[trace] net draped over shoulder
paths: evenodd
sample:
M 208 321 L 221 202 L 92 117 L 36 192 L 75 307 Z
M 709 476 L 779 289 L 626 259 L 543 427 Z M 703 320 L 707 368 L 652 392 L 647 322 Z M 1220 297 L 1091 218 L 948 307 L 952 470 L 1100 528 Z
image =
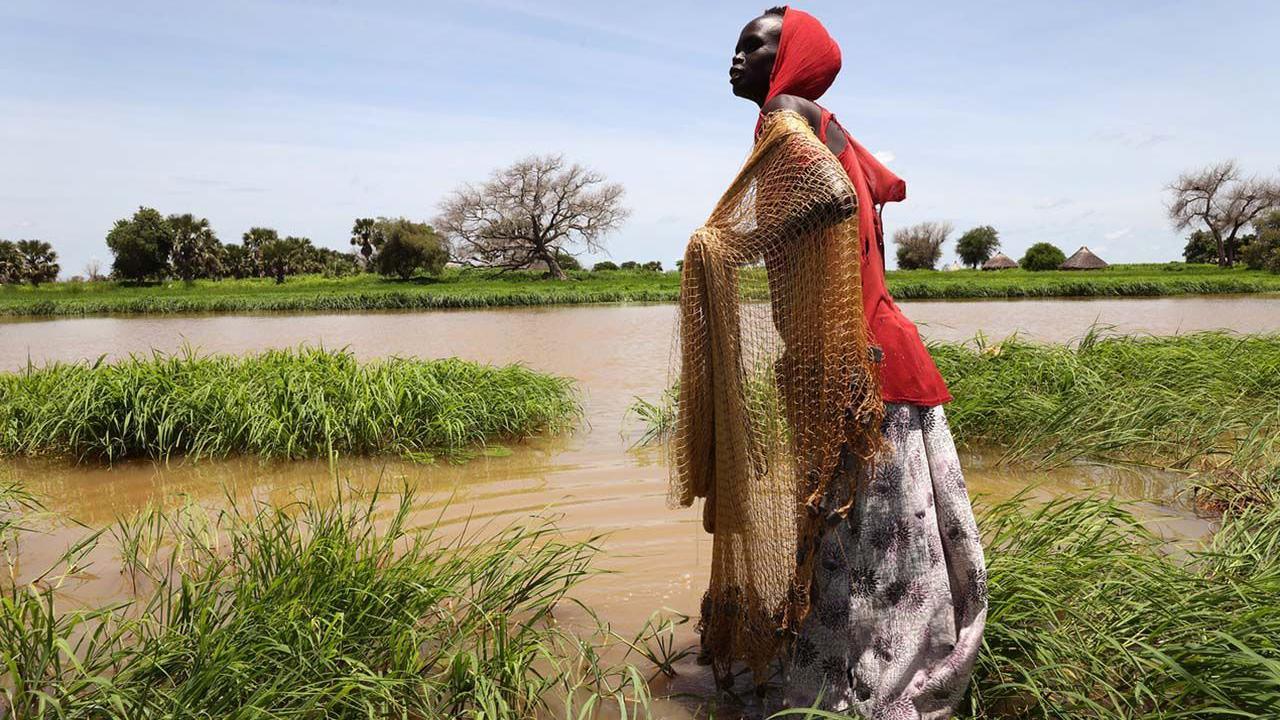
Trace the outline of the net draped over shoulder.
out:
M 745 661 L 760 681 L 790 631 L 794 631 L 809 610 L 814 560 L 824 527 L 844 517 L 849 506 L 833 507 L 826 489 L 838 472 L 843 452 L 869 459 L 879 447 L 883 409 L 861 301 L 857 199 L 844 168 L 797 113 L 781 110 L 766 115 L 753 150 L 706 223 L 689 240 L 682 271 L 678 339 L 678 400 L 671 450 L 671 501 L 683 507 L 704 498 L 703 525 L 714 536 L 711 581 L 702 603 L 702 646 L 723 678 L 734 660 Z

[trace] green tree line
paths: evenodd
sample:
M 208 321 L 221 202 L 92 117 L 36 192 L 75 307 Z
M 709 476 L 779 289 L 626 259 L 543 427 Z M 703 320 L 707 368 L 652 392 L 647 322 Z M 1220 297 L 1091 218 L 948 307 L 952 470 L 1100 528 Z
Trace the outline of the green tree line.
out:
M 165 216 L 153 208 L 141 207 L 130 217 L 117 220 L 105 241 L 113 256 L 112 276 L 120 281 L 141 282 L 174 278 L 183 280 L 263 277 L 283 283 L 288 276 L 303 274 L 342 276 L 368 271 L 407 279 L 419 272 L 438 276 L 450 256 L 445 241 L 427 224 L 400 218 L 357 218 L 353 226 L 351 241 L 358 251 L 346 252 L 314 246 L 309 238 L 289 235 L 282 237 L 274 227 L 252 227 L 242 235 L 240 243 L 222 243 L 208 221 L 188 213 Z

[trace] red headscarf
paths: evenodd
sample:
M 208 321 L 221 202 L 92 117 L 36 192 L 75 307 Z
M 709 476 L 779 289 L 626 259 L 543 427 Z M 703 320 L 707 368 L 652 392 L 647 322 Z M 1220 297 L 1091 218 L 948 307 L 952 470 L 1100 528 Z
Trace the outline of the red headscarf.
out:
M 782 28 L 774 65 L 771 74 L 766 103 L 778 94 L 788 94 L 815 101 L 824 94 L 834 81 L 841 68 L 841 52 L 839 46 L 820 22 L 811 15 L 799 10 L 787 7 L 784 12 Z
M 765 103 L 782 94 L 792 95 L 816 102 L 833 83 L 842 67 L 841 49 L 820 21 L 808 13 L 788 6 L 784 11 L 782 29 Z M 877 205 L 904 200 L 906 184 L 857 142 L 853 142 L 854 152 L 870 187 L 872 204 Z M 763 120 L 762 115 L 757 124 L 757 133 Z

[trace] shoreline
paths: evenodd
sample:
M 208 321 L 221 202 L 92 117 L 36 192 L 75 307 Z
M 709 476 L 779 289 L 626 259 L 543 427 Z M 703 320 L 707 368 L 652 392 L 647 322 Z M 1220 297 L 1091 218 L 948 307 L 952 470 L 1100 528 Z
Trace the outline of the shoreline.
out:
M 91 283 L 63 282 L 37 288 L 17 287 L 0 289 L 0 317 L 71 317 L 127 315 L 347 312 L 382 310 L 435 310 L 677 302 L 679 295 L 679 272 L 574 271 L 566 281 L 543 280 L 534 273 L 485 274 L 452 270 L 437 280 L 397 282 L 366 275 L 344 278 L 301 276 L 279 285 L 265 279 L 177 282 L 134 287 L 105 281 Z M 1050 271 L 1035 273 L 1011 269 L 997 273 L 977 271 L 890 271 L 887 276 L 890 293 L 899 301 L 1134 298 L 1280 293 L 1280 275 L 1247 270 L 1173 264 L 1120 266 L 1098 271 Z

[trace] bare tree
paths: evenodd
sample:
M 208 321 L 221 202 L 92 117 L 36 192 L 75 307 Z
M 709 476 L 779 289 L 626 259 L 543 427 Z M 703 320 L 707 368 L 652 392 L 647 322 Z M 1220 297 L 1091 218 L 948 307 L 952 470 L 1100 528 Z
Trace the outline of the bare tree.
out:
M 900 229 L 894 233 L 893 240 L 897 247 L 896 255 L 900 269 L 934 269 L 942 253 L 942 247 L 954 228 L 949 222 L 923 222 L 918 224 Z
M 527 267 L 538 261 L 545 263 L 550 275 L 558 279 L 567 278 L 556 256 L 577 254 L 568 249 L 577 246 L 583 251 L 599 252 L 604 249 L 602 237 L 619 226 L 630 212 L 620 204 L 625 190 L 620 184 L 606 182 L 605 176 L 575 164 L 568 165 L 561 155 L 530 156 L 493 173 L 489 180 L 479 185 L 465 184 L 444 201 L 434 225 L 453 245 L 452 257 L 468 265 L 511 269 Z
M 102 280 L 104 276 L 102 272 L 102 268 L 101 261 L 96 258 L 92 258 L 84 265 L 84 274 L 87 280 L 92 282 Z
M 1168 209 L 1169 217 L 1178 231 L 1201 225 L 1212 237 L 1216 245 L 1218 264 L 1226 268 L 1234 265 L 1239 244 L 1238 237 L 1241 230 L 1251 224 L 1268 210 L 1280 204 L 1280 181 L 1254 177 L 1242 178 L 1240 169 L 1234 159 L 1184 173 L 1167 188 L 1173 194 Z

